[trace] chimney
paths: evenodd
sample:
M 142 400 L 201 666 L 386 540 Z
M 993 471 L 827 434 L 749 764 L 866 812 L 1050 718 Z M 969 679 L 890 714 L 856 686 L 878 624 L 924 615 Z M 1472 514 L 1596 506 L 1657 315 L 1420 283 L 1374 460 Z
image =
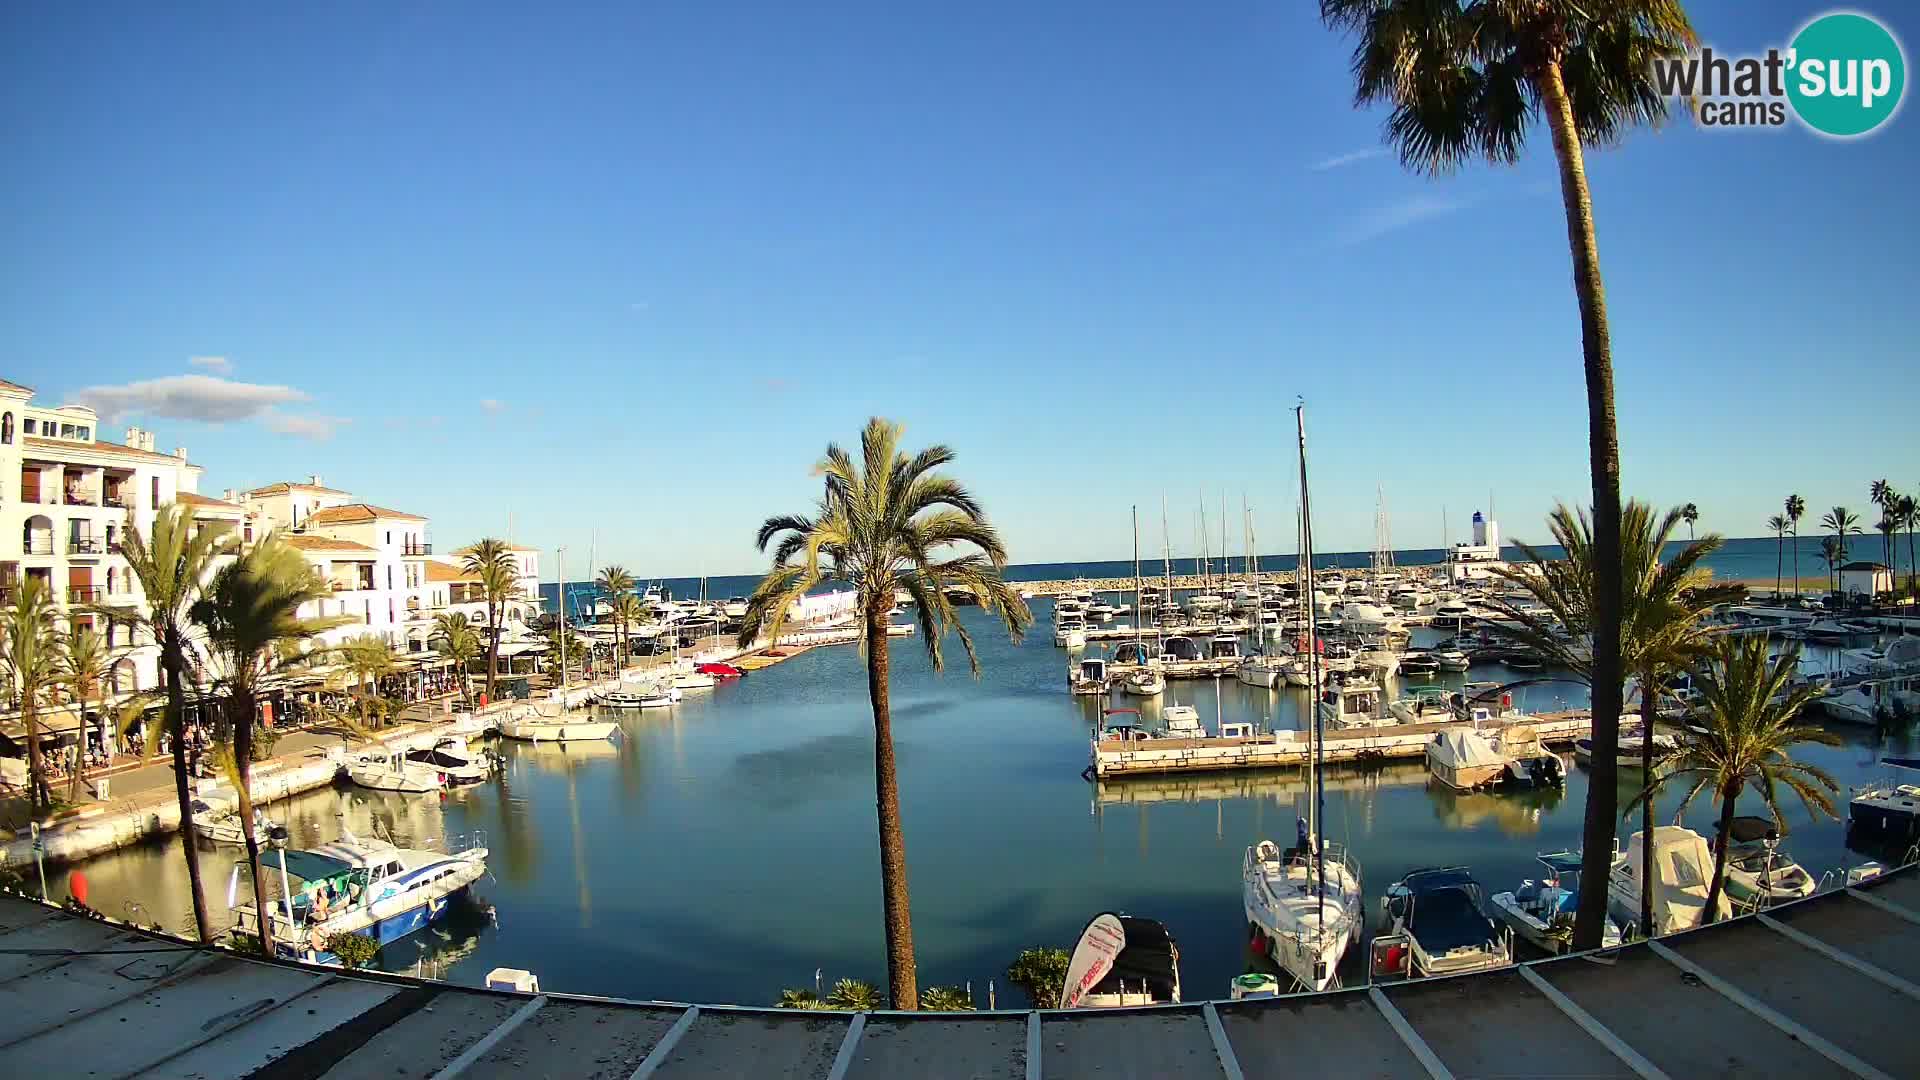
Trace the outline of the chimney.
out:
M 323 487 L 323 477 L 319 474 L 310 474 L 308 481 L 309 485 L 315 487 Z
M 188 460 L 188 452 L 186 447 L 176 447 L 174 450 L 174 456 L 182 461 Z
M 153 432 L 142 430 L 142 436 L 141 449 L 148 452 L 154 452 L 155 446 L 155 436 Z
M 135 427 L 129 427 L 126 432 L 125 445 L 134 449 L 142 449 L 141 441 L 143 434 L 142 429 Z
M 236 489 L 224 489 L 223 494 L 223 501 L 237 504 L 239 501 Z

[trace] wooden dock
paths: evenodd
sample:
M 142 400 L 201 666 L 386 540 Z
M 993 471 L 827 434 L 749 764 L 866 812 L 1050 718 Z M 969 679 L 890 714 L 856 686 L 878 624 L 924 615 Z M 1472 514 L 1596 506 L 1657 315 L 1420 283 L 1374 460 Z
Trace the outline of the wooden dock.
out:
M 1129 743 L 1094 740 L 1091 746 L 1091 774 L 1095 779 L 1127 775 L 1303 767 L 1315 753 L 1311 731 L 1280 731 L 1244 738 L 1155 738 Z M 1422 758 L 1435 733 L 1472 727 L 1471 720 L 1419 724 L 1402 724 L 1326 732 L 1323 761 L 1344 762 Z M 1542 744 L 1566 745 L 1591 734 L 1591 715 L 1583 710 L 1539 714 L 1513 714 L 1514 718 L 1481 725 L 1481 730 L 1496 732 L 1527 728 Z

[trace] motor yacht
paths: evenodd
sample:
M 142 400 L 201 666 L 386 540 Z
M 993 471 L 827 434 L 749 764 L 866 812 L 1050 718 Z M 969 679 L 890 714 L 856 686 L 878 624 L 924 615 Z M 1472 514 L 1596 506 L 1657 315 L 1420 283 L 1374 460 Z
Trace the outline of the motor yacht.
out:
M 1536 947 L 1554 955 L 1571 949 L 1573 920 L 1577 911 L 1582 860 L 1579 852 L 1559 851 L 1535 856 L 1545 869 L 1538 880 L 1526 878 L 1516 890 L 1493 894 L 1488 900 L 1493 913 L 1518 936 Z M 1621 927 L 1614 919 L 1607 918 L 1603 927 L 1602 948 L 1610 948 L 1622 943 Z
M 417 794 L 443 790 L 447 785 L 447 775 L 435 766 L 411 761 L 406 751 L 392 748 L 364 751 L 349 758 L 346 767 L 349 778 L 357 785 L 371 789 L 409 794 Z
M 1397 967 L 1410 978 L 1454 974 L 1505 966 L 1512 962 L 1512 935 L 1487 915 L 1483 905 L 1483 889 L 1466 866 L 1458 866 L 1414 871 L 1388 889 L 1382 904 L 1390 930 L 1375 940 L 1375 948 L 1392 956 L 1395 946 L 1405 949 Z

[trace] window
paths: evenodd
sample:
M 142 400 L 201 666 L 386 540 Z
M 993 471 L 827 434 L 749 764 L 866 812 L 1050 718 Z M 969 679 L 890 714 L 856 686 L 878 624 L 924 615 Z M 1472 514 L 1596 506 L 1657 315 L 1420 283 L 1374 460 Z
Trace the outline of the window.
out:
M 0 416 L 0 444 L 9 444 L 13 443 L 14 429 L 13 414 L 9 411 L 4 413 L 4 416 Z
M 160 503 L 160 480 L 158 476 L 150 477 L 151 497 L 150 505 L 157 509 Z
M 389 546 L 392 544 L 392 534 L 390 530 L 385 533 L 385 544 Z
M 89 427 L 84 426 L 80 426 L 76 428 L 77 434 L 77 438 L 83 441 L 91 441 L 91 431 Z
M 24 419 L 24 433 L 28 435 L 32 435 L 36 433 L 37 421 L 31 418 Z
M 387 587 L 390 591 L 393 587 L 393 568 L 389 565 L 386 569 Z
M 73 438 L 75 430 L 74 425 L 62 423 L 59 428 L 59 436 L 62 438 Z

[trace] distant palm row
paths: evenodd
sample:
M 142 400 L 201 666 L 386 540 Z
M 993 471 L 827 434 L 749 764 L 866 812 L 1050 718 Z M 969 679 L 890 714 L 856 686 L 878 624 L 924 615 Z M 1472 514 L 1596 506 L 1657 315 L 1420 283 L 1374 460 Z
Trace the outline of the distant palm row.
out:
M 1920 559 L 1916 559 L 1915 531 L 1920 528 L 1920 504 L 1913 495 L 1900 493 L 1883 478 L 1869 484 L 1869 501 L 1881 510 L 1875 529 L 1882 535 L 1882 556 L 1898 592 L 1899 574 L 1898 532 L 1906 530 L 1907 564 L 1906 588 L 1910 592 L 1920 592 Z M 1840 591 L 1839 572 L 1849 562 L 1851 550 L 1846 537 L 1863 534 L 1859 517 L 1844 506 L 1835 506 L 1821 518 L 1819 525 L 1830 534 L 1822 538 L 1820 558 L 1826 567 L 1830 592 Z M 1766 528 L 1774 532 L 1781 552 L 1776 571 L 1776 594 L 1780 592 L 1785 570 L 1784 541 L 1790 534 L 1795 540 L 1792 569 L 1794 592 L 1799 592 L 1799 522 L 1807 512 L 1806 500 L 1794 493 L 1784 501 L 1784 513 L 1769 517 Z

